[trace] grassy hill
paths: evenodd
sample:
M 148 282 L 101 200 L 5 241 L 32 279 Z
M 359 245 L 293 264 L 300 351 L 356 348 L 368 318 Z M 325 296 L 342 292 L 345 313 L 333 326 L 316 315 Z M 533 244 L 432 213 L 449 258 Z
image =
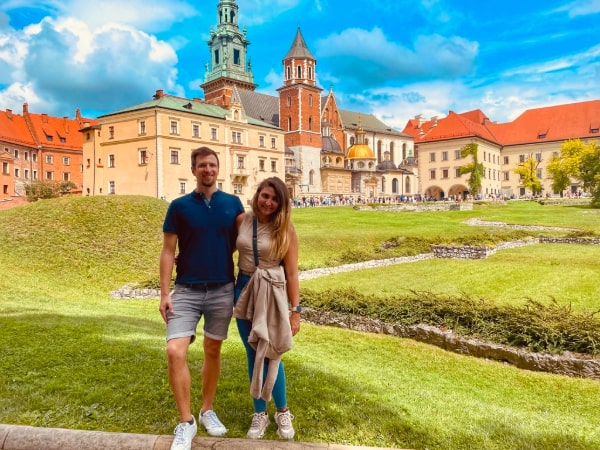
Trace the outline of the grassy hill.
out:
M 167 381 L 164 348 L 164 329 L 156 300 L 113 300 L 108 293 L 126 283 L 156 279 L 166 202 L 146 197 L 105 196 L 46 200 L 0 212 L 0 349 L 0 423 L 113 431 L 170 434 L 178 418 Z M 600 449 L 600 413 L 597 407 L 600 384 L 594 381 L 519 370 L 499 363 L 466 357 L 408 340 L 303 324 L 292 351 L 285 355 L 289 402 L 293 413 L 298 437 L 301 441 L 404 448 L 477 449 Z M 356 213 L 348 207 L 324 215 L 325 209 L 294 210 L 304 264 L 312 267 L 343 256 L 344 246 L 360 250 L 360 255 L 372 255 L 378 241 L 409 234 L 429 241 L 447 230 L 450 235 L 481 232 L 462 225 L 463 219 L 475 216 L 495 220 L 533 222 L 556 225 L 576 223 L 591 231 L 599 229 L 597 217 L 587 210 L 544 209 L 522 203 L 510 208 L 487 208 L 465 214 L 417 215 Z M 215 408 L 229 429 L 228 437 L 244 437 L 249 424 L 251 409 L 243 348 L 233 324 L 229 339 L 224 343 L 222 373 Z M 199 372 L 202 360 L 201 346 L 193 345 L 189 356 L 193 380 L 193 409 L 196 414 L 200 406 Z M 311 281 L 311 287 L 327 288 L 327 279 Z M 430 232 L 426 226 L 433 220 L 438 225 Z M 277 438 L 272 427 L 265 438 Z M 362 273 L 354 276 L 360 285 Z

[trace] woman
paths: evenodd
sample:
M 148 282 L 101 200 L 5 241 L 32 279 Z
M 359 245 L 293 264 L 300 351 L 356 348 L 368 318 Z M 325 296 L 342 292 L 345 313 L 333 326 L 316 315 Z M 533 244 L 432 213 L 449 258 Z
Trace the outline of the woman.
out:
M 258 320 L 253 321 L 246 318 L 245 309 L 240 313 L 240 308 L 248 296 L 252 286 L 256 286 L 261 282 L 256 277 L 261 273 L 269 273 L 269 281 L 281 271 L 283 293 L 287 295 L 284 313 L 277 320 L 282 334 L 289 334 L 289 344 L 283 351 L 291 348 L 291 337 L 297 334 L 300 328 L 299 286 L 297 265 L 298 255 L 298 240 L 291 218 L 291 200 L 285 183 L 276 176 L 261 181 L 252 200 L 252 212 L 239 215 L 236 221 L 238 232 L 236 244 L 239 255 L 238 263 L 239 270 L 235 293 L 236 312 L 235 312 L 238 329 L 246 350 L 248 363 L 248 372 L 251 383 L 251 394 L 255 383 L 260 383 L 257 394 L 252 393 L 254 404 L 254 413 L 247 437 L 253 439 L 262 438 L 270 421 L 267 410 L 267 400 L 272 396 L 277 409 L 274 418 L 278 428 L 277 433 L 282 439 L 292 439 L 295 433 L 292 423 L 293 418 L 287 405 L 285 372 L 280 357 L 273 359 L 273 354 L 261 364 L 261 351 L 257 360 L 257 345 L 253 346 L 257 333 Z M 253 222 L 256 222 L 256 253 L 253 244 Z M 266 308 L 273 306 L 275 302 L 268 299 Z M 251 308 L 255 315 L 261 306 Z M 287 301 L 292 310 L 289 314 Z M 264 388 L 270 382 L 269 389 Z

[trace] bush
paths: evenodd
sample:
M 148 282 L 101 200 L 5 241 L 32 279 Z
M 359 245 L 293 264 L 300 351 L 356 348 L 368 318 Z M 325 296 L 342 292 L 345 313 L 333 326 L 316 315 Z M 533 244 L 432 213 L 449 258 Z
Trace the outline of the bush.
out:
M 456 334 L 466 337 L 474 337 L 496 343 L 518 347 L 525 347 L 531 351 L 540 352 L 561 353 L 567 351 L 593 355 L 600 354 L 600 321 L 596 312 L 586 314 L 574 313 L 569 305 L 560 305 L 555 301 L 548 305 L 541 304 L 530 299 L 522 306 L 497 306 L 483 299 L 476 299 L 469 296 L 457 297 L 414 291 L 405 296 L 380 297 L 373 295 L 363 295 L 354 288 L 319 291 L 305 289 L 301 291 L 301 303 L 311 308 L 378 319 L 388 323 L 406 325 L 425 324 L 452 330 Z

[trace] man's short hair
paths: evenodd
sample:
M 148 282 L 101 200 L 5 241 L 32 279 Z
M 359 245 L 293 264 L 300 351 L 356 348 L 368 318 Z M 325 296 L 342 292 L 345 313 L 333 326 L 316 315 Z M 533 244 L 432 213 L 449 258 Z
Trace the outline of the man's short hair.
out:
M 210 148 L 208 147 L 205 146 L 194 149 L 191 154 L 191 166 L 195 168 L 196 158 L 198 156 L 202 156 L 214 155 L 217 160 L 217 166 L 219 167 L 220 164 L 219 159 L 217 152 Z

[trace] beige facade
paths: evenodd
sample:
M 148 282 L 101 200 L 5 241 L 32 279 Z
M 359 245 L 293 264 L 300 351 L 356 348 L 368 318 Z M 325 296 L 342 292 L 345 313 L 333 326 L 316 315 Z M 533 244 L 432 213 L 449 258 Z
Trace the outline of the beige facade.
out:
M 482 180 L 481 195 L 486 196 L 491 195 L 495 196 L 501 194 L 501 149 L 499 145 L 469 137 L 470 138 L 419 143 L 418 164 L 419 177 L 423 195 L 428 198 L 434 199 L 463 197 L 469 190 L 468 180 L 471 174 L 460 175 L 460 167 L 472 162 L 472 158 L 469 156 L 463 159 L 461 155 L 461 148 L 472 143 L 478 143 L 478 162 L 484 165 L 484 176 Z
M 195 189 L 196 181 L 191 172 L 190 154 L 193 149 L 206 145 L 219 153 L 220 165 L 218 186 L 221 190 L 238 195 L 244 205 L 248 204 L 258 183 L 267 177 L 276 176 L 284 179 L 284 142 L 282 130 L 246 116 L 241 108 L 234 104 L 228 110 L 196 100 L 191 101 L 166 95 L 159 91 L 153 101 L 104 116 L 98 117 L 96 126 L 83 128 L 83 158 L 84 162 L 83 195 L 119 194 L 124 195 L 147 195 L 170 201 Z

